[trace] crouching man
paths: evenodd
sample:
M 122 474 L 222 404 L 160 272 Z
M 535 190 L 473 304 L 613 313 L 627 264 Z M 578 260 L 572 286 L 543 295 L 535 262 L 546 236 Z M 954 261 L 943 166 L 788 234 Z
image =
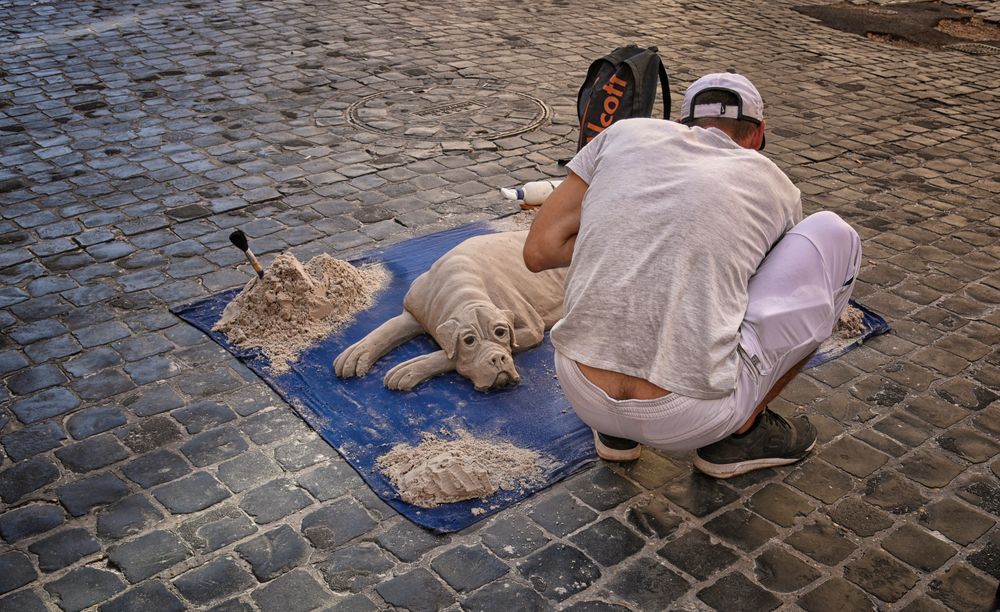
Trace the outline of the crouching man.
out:
M 698 450 L 694 466 L 711 476 L 726 478 L 762 468 L 793 463 L 805 457 L 815 444 L 816 431 L 805 416 L 786 418 L 766 408 L 833 329 L 849 298 L 861 262 L 859 235 L 833 212 L 820 212 L 802 220 L 800 192 L 780 169 L 758 151 L 765 145 L 762 97 L 750 81 L 738 74 L 722 73 L 703 76 L 686 90 L 679 123 L 652 119 L 632 119 L 616 122 L 581 150 L 569 164 L 570 174 L 540 208 L 524 247 L 524 260 L 532 272 L 568 266 L 563 317 L 551 331 L 559 382 L 578 416 L 593 429 L 597 453 L 606 460 L 623 461 L 638 459 L 641 444 L 668 451 Z

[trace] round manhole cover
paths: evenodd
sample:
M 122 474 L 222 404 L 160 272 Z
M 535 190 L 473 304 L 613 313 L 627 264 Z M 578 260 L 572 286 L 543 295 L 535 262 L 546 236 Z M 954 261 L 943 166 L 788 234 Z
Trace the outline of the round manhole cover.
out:
M 508 90 L 495 82 L 437 82 L 370 95 L 357 101 L 346 110 L 348 121 L 361 129 L 393 137 L 434 141 L 485 139 L 494 140 L 529 131 L 538 127 L 550 118 L 551 112 L 545 103 L 530 95 Z

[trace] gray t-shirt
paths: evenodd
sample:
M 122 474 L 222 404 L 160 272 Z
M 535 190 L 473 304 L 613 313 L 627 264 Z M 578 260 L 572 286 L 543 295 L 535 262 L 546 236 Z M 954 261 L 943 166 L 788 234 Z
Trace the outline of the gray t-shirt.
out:
M 799 191 L 776 165 L 758 152 L 742 148 L 720 130 L 696 128 L 658 119 L 630 119 L 617 122 L 586 145 L 567 166 L 589 185 L 583 200 L 581 222 L 566 283 L 564 316 L 550 333 L 555 347 L 567 357 L 584 364 L 641 378 L 673 392 L 702 399 L 721 398 L 736 389 L 740 327 L 747 307 L 747 283 L 772 245 L 802 217 Z

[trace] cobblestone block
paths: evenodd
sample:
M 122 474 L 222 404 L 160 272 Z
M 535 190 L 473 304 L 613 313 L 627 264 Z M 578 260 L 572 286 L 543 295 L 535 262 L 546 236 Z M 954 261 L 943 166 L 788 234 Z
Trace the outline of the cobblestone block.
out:
M 607 584 L 607 589 L 616 596 L 634 604 L 640 609 L 646 610 L 667 607 L 682 596 L 690 586 L 684 578 L 652 559 L 646 558 L 639 558 L 628 566 L 615 571 Z
M 821 461 L 815 459 L 799 464 L 784 481 L 807 494 L 831 505 L 853 488 L 853 481 L 847 474 Z
M 928 572 L 935 570 L 943 564 L 957 552 L 939 536 L 935 536 L 911 524 L 904 524 L 881 543 L 883 548 L 899 559 L 918 569 Z
M 565 536 L 594 520 L 598 515 L 566 493 L 551 494 L 527 513 L 533 520 L 551 533 L 558 536 Z
M 183 478 L 160 486 L 152 490 L 153 494 L 159 502 L 173 514 L 189 514 L 209 507 L 229 497 L 230 493 L 214 478 L 209 473 L 200 471 Z
M 145 387 L 141 393 L 122 400 L 122 404 L 127 407 L 138 416 L 149 416 L 161 413 L 181 406 L 185 403 L 171 387 L 165 383 L 157 386 Z
M 20 612 L 48 612 L 49 609 L 38 594 L 32 590 L 22 590 L 7 597 L 0 598 L 0 609 L 9 610 Z
M 796 517 L 807 516 L 816 507 L 807 498 L 787 487 L 776 483 L 769 483 L 750 497 L 746 504 L 749 509 L 783 527 L 790 527 L 794 525 Z
M 847 609 L 860 611 L 877 610 L 870 600 L 861 590 L 842 578 L 834 577 L 806 594 L 798 600 L 798 604 L 805 610 L 809 612 L 834 612 Z
M 865 502 L 861 498 L 849 497 L 832 509 L 828 511 L 828 515 L 837 523 L 853 531 L 861 537 L 867 537 L 891 526 L 893 522 L 889 515 Z
M 66 423 L 66 429 L 74 439 L 80 440 L 113 429 L 126 423 L 126 418 L 122 410 L 114 406 L 95 406 L 78 412 L 70 417 Z
M 179 530 L 180 535 L 197 553 L 204 553 L 211 552 L 239 540 L 256 532 L 257 528 L 249 518 L 235 506 L 225 505 L 209 511 L 183 523 Z
M 928 593 L 933 597 L 940 600 L 949 607 L 956 610 L 983 610 L 991 608 L 995 602 L 994 595 L 997 589 L 996 584 L 976 574 L 965 565 L 961 563 L 955 563 L 942 576 L 931 581 L 928 588 Z
M 6 435 L 0 436 L 0 440 L 9 458 L 15 462 L 44 452 L 60 446 L 66 437 L 62 429 L 55 422 L 48 422 L 35 424 Z
M 505 609 L 528 610 L 544 610 L 552 606 L 533 590 L 515 582 L 499 580 L 480 589 L 465 599 L 462 604 L 462 608 L 470 612 L 500 612 Z
M 9 407 L 22 423 L 29 424 L 66 413 L 71 411 L 80 405 L 80 399 L 70 391 L 62 387 L 48 389 L 27 398 L 12 402 Z
M 909 478 L 928 487 L 937 488 L 943 487 L 953 480 L 962 471 L 961 466 L 950 460 L 939 452 L 933 452 L 929 450 L 919 449 L 901 461 L 899 470 Z
M 177 377 L 176 382 L 177 387 L 184 390 L 185 394 L 193 398 L 203 398 L 236 390 L 243 383 L 229 368 L 216 368 L 205 370 L 197 370 Z
M 640 491 L 637 487 L 607 467 L 602 467 L 595 470 L 590 470 L 572 480 L 568 485 L 569 490 L 586 504 L 599 511 L 608 510 L 635 496 Z
M 973 463 L 981 463 L 990 459 L 1000 451 L 1000 444 L 973 429 L 966 427 L 953 427 L 945 434 L 938 436 L 937 440 L 941 447 Z
M 63 511 L 56 504 L 38 503 L 20 507 L 9 511 L 0 516 L 0 534 L 6 542 L 11 543 L 48 531 L 62 524 L 65 520 Z
M 98 506 L 114 503 L 128 494 L 128 487 L 112 473 L 104 473 L 97 476 L 79 480 L 60 486 L 56 490 L 59 500 L 72 516 L 81 516 Z
M 191 553 L 180 539 L 173 533 L 166 531 L 155 531 L 111 549 L 108 556 L 112 564 L 122 570 L 131 583 L 137 583 L 185 560 Z
M 247 443 L 234 428 L 223 427 L 204 432 L 193 437 L 181 447 L 181 450 L 194 465 L 200 467 L 220 462 L 233 457 L 245 451 L 248 447 Z
M 159 520 L 163 516 L 144 495 L 131 495 L 98 512 L 97 517 L 97 534 L 102 538 L 118 539 L 139 533 Z
M 947 402 L 973 410 L 982 410 L 996 400 L 1000 395 L 967 379 L 953 378 L 936 387 L 936 394 Z
M 126 592 L 120 596 L 99 607 L 100 612 L 130 612 L 136 610 L 146 610 L 160 612 L 182 612 L 185 608 L 181 601 L 160 582 L 146 582 Z
M 7 504 L 12 504 L 26 495 L 35 491 L 57 480 L 59 476 L 59 471 L 55 464 L 44 458 L 37 457 L 17 463 L 8 469 L 0 473 L 0 500 Z
M 952 499 L 943 499 L 926 507 L 919 517 L 920 523 L 935 531 L 942 533 L 954 542 L 964 546 L 974 542 L 997 522 L 988 516 Z
M 218 477 L 233 493 L 238 493 L 269 481 L 281 474 L 281 469 L 274 461 L 259 451 L 255 450 L 242 454 L 230 460 L 220 464 L 218 468 Z
M 239 506 L 259 524 L 266 524 L 280 519 L 310 505 L 312 501 L 310 497 L 291 480 L 283 479 L 277 479 L 246 493 Z M 352 515 L 356 520 L 361 518 L 357 515 Z
M 696 516 L 703 517 L 738 499 L 738 495 L 731 488 L 717 480 L 698 473 L 692 473 L 686 477 L 672 481 L 663 489 L 663 494 L 671 501 L 687 510 Z
M 244 420 L 241 429 L 255 444 L 268 444 L 285 438 L 303 429 L 304 425 L 300 418 L 289 409 L 282 409 L 272 410 L 256 414 Z
M 888 460 L 888 456 L 868 446 L 849 436 L 844 436 L 823 450 L 819 455 L 823 459 L 855 476 L 864 478 L 880 467 Z
M 817 561 L 826 565 L 831 566 L 838 564 L 850 555 L 858 547 L 845 536 L 845 531 L 826 521 L 818 521 L 805 526 L 800 530 L 789 535 L 785 541 L 796 549 Z
M 28 365 L 28 361 L 19 351 L 5 351 L 0 353 L 0 376 L 16 371 Z M 5 325 L 0 325 L 1 328 Z
M 649 537 L 664 538 L 670 535 L 683 523 L 683 519 L 672 511 L 669 505 L 661 499 L 654 498 L 642 505 L 634 506 L 627 511 L 626 518 L 629 524 L 641 534 Z
M 101 347 L 86 351 L 62 364 L 66 371 L 76 378 L 81 378 L 97 372 L 105 368 L 121 364 L 122 362 L 120 355 L 109 347 Z
M 893 470 L 886 470 L 874 475 L 865 483 L 864 496 L 866 501 L 894 514 L 905 514 L 913 511 L 923 506 L 927 501 L 914 484 Z
M 44 572 L 52 572 L 68 566 L 82 558 L 99 551 L 101 547 L 97 540 L 93 538 L 87 530 L 82 528 L 68 529 L 38 541 L 29 546 L 28 550 L 38 556 L 38 567 Z
M 143 419 L 124 428 L 115 434 L 134 452 L 140 454 L 167 446 L 181 439 L 182 433 L 170 418 L 157 416 Z
M 706 579 L 715 573 L 730 566 L 738 559 L 738 555 L 730 548 L 722 544 L 713 544 L 706 533 L 696 530 L 691 530 L 667 543 L 664 547 L 658 550 L 658 554 L 670 561 L 673 565 L 700 580 Z
M 933 434 L 933 429 L 920 420 L 905 412 L 898 412 L 875 423 L 874 428 L 879 431 L 907 446 L 914 447 L 918 446 Z
M 89 348 L 104 345 L 130 336 L 131 332 L 124 324 L 114 321 L 106 322 L 74 330 L 73 334 L 84 348 Z
M 492 552 L 500 557 L 510 559 L 524 556 L 538 549 L 549 541 L 543 532 L 522 516 L 506 516 L 497 519 L 490 525 L 481 531 L 481 537 L 483 542 Z
M 335 548 L 373 529 L 377 524 L 363 507 L 352 499 L 348 498 L 333 503 L 309 514 L 303 519 L 301 531 L 314 547 L 324 549 Z M 427 539 L 418 537 L 413 532 L 398 529 L 387 531 L 378 538 L 378 543 L 404 560 L 413 560 L 429 548 L 424 549 Z M 428 536 L 432 542 L 438 540 L 433 536 Z M 416 554 L 415 558 L 404 558 Z
M 960 490 L 958 495 L 970 503 L 975 505 L 995 515 L 1000 516 L 1000 485 L 997 484 L 996 479 L 987 477 L 985 478 L 978 478 Z
M 572 542 L 581 548 L 592 558 L 605 567 L 616 565 L 628 557 L 642 549 L 644 545 L 644 541 L 624 525 L 613 518 L 607 518 L 576 534 L 571 538 Z
M 135 384 L 142 385 L 171 378 L 181 373 L 181 369 L 172 358 L 157 355 L 137 361 L 129 363 L 124 366 L 125 371 Z
M 717 536 L 746 551 L 751 552 L 766 543 L 777 535 L 777 530 L 769 523 L 755 514 L 742 509 L 738 508 L 719 515 L 705 524 L 705 528 Z
M 459 546 L 451 549 L 435 558 L 431 563 L 431 567 L 454 589 L 459 592 L 472 591 L 504 575 L 509 571 L 509 567 L 482 547 Z
M 128 456 L 126 449 L 110 434 L 89 438 L 88 440 L 60 448 L 55 453 L 65 466 L 76 473 L 85 473 L 111 464 L 124 459 Z
M 171 416 L 187 428 L 188 433 L 195 434 L 199 433 L 230 421 L 236 418 L 235 414 L 227 405 L 214 401 L 201 401 L 171 412 Z
M 995 578 L 1000 579 L 1000 534 L 994 533 L 982 547 L 967 558 L 968 562 L 975 567 L 991 575 Z
M 844 577 L 885 602 L 894 602 L 898 600 L 917 583 L 917 576 L 902 564 L 881 550 L 868 550 L 860 558 L 850 562 L 844 567 Z
M 248 562 L 252 567 L 254 575 L 261 581 L 268 581 L 297 566 L 308 557 L 308 546 L 303 538 L 287 525 L 283 525 L 242 545 L 236 547 L 236 552 Z
M 380 584 L 376 586 L 376 591 L 388 604 L 411 610 L 433 610 L 445 608 L 453 602 L 454 598 L 444 585 L 429 571 L 423 568 L 417 568 Z
M 174 480 L 191 472 L 191 468 L 187 464 L 178 454 L 165 450 L 160 450 L 143 456 L 133 461 L 124 467 L 123 471 L 126 476 L 144 488 L 148 488 Z
M 380 548 L 370 542 L 363 542 L 341 548 L 332 553 L 326 560 L 316 566 L 322 574 L 333 591 L 358 593 L 367 587 L 384 581 L 395 566 L 395 562 Z
M 5 593 L 29 583 L 38 576 L 27 556 L 17 551 L 13 551 L 0 555 L 0 589 L 0 593 Z
M 11 392 L 17 395 L 27 395 L 43 389 L 66 383 L 69 379 L 53 364 L 44 364 L 20 371 L 7 379 L 6 383 Z
M 55 319 L 46 319 L 19 326 L 11 330 L 9 336 L 20 345 L 25 346 L 43 340 L 60 336 L 66 332 L 65 326 Z
M 712 585 L 701 590 L 697 594 L 699 599 L 716 609 L 756 611 L 776 609 L 782 603 L 775 596 L 753 583 L 740 573 L 734 572 L 721 578 Z
M 336 454 L 332 447 L 319 437 L 314 437 L 308 440 L 294 439 L 287 443 L 282 445 L 275 449 L 275 458 L 286 471 L 295 472 L 320 462 L 325 462 L 334 458 Z
M 59 579 L 45 585 L 45 589 L 50 593 L 61 608 L 68 612 L 76 612 L 92 605 L 105 601 L 114 595 L 124 590 L 125 584 L 123 580 L 113 573 L 93 567 L 82 567 L 72 571 Z
M 303 569 L 298 569 L 287 573 L 253 592 L 251 596 L 263 612 L 307 612 L 327 603 L 332 596 L 308 573 Z M 419 597 L 419 593 L 413 595 Z
M 414 562 L 427 552 L 438 546 L 446 544 L 450 541 L 450 537 L 446 535 L 436 535 L 413 524 L 408 521 L 404 520 L 397 523 L 375 538 L 378 544 L 404 562 Z M 303 533 L 308 537 L 310 536 L 306 532 L 305 521 L 303 521 Z M 326 520 L 326 512 L 318 517 Z M 336 520 L 336 516 L 330 515 L 329 518 Z M 321 531 L 321 535 L 326 536 L 327 534 Z
M 773 591 L 784 592 L 791 592 L 799 590 L 821 577 L 820 572 L 795 556 L 778 547 L 773 547 L 766 550 L 757 557 L 755 570 L 757 579 L 761 585 Z
M 251 574 L 245 570 L 230 556 L 226 556 L 214 560 L 183 574 L 174 580 L 173 584 L 183 597 L 196 606 L 203 606 L 214 600 L 225 599 L 242 592 L 256 584 Z M 290 598 L 295 599 L 290 593 Z

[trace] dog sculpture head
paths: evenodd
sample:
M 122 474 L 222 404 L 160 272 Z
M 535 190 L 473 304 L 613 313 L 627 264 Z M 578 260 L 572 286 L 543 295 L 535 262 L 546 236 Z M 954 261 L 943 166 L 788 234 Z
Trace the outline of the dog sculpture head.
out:
M 501 310 L 489 305 L 477 305 L 460 311 L 437 327 L 434 337 L 450 359 L 455 360 L 455 368 L 458 373 L 471 380 L 477 390 L 482 391 L 518 384 L 520 378 L 513 361 L 512 352 L 517 348 L 514 337 L 515 316 L 511 311 Z

